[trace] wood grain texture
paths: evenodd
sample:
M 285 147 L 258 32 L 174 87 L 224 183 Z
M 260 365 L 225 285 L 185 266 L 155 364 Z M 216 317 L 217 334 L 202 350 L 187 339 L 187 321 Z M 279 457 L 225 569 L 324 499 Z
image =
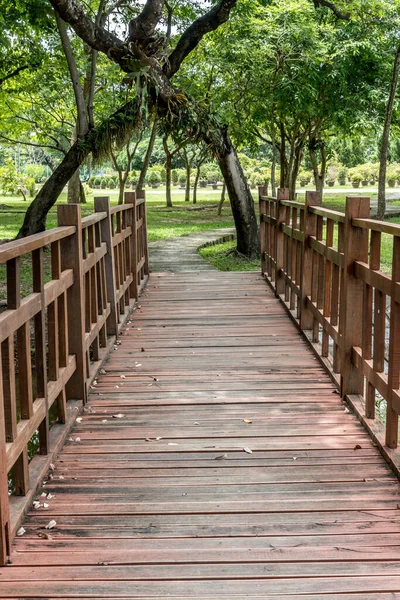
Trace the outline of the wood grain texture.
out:
M 39 509 L 30 511 L 24 523 L 26 534 L 15 539 L 10 564 L 0 569 L 0 598 L 98 598 L 119 599 L 244 600 L 250 598 L 272 600 L 400 600 L 400 485 L 355 417 L 347 411 L 330 380 L 259 274 L 187 273 L 154 275 L 136 310 L 89 395 L 89 401 L 56 462 L 54 471 L 38 493 Z M 44 529 L 51 519 L 57 522 L 53 529 Z

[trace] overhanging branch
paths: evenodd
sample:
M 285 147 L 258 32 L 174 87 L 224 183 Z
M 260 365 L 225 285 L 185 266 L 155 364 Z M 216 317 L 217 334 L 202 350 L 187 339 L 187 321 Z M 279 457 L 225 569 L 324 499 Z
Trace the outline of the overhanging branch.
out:
M 199 43 L 205 34 L 215 30 L 229 19 L 230 13 L 233 7 L 237 4 L 237 0 L 220 0 L 220 2 L 204 15 L 193 22 L 181 36 L 176 47 L 170 55 L 165 71 L 169 79 L 178 71 L 183 61 L 193 50 Z
M 350 13 L 341 11 L 334 3 L 329 0 L 313 0 L 315 8 L 316 7 L 323 6 L 329 8 L 335 15 L 338 19 L 345 20 L 350 20 Z

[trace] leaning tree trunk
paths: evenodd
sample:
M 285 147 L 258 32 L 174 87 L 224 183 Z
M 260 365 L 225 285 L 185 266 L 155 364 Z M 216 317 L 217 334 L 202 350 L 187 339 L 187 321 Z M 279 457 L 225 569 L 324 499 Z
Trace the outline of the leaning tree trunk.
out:
M 115 112 L 95 128 L 89 131 L 83 139 L 75 143 L 69 150 L 61 162 L 43 186 L 29 207 L 25 215 L 24 221 L 17 235 L 17 239 L 44 231 L 46 227 L 46 218 L 50 208 L 54 205 L 66 184 L 88 155 L 92 152 L 96 153 L 109 143 L 110 138 L 120 133 L 120 123 L 123 118 L 127 122 L 137 122 L 137 100 L 132 100 Z
M 231 142 L 225 130 L 224 133 L 225 150 L 218 155 L 218 162 L 223 175 L 230 200 L 237 233 L 237 251 L 241 254 L 249 258 L 256 258 L 259 252 L 259 242 L 258 227 L 253 198 L 242 168 L 238 159 L 236 151 Z
M 79 144 L 77 141 L 71 148 L 53 174 L 45 183 L 26 212 L 23 224 L 18 233 L 17 239 L 44 231 L 46 227 L 46 218 L 49 210 L 54 204 L 69 180 L 79 167 L 85 156 L 89 154 L 91 150 L 90 146 L 85 149 L 79 148 Z
M 141 169 L 136 190 L 139 191 L 143 190 L 147 173 L 154 147 L 157 131 L 157 127 L 158 119 L 157 114 L 154 119 L 153 125 L 149 142 L 148 146 L 144 160 L 142 169 Z
M 379 184 L 378 182 L 378 202 L 377 217 L 380 221 L 384 219 L 386 208 L 386 179 L 388 152 L 390 132 L 395 99 L 397 90 L 400 66 L 400 46 L 399 46 L 396 53 L 393 68 L 390 90 L 389 97 L 387 102 L 384 126 L 381 140 L 380 153 Z

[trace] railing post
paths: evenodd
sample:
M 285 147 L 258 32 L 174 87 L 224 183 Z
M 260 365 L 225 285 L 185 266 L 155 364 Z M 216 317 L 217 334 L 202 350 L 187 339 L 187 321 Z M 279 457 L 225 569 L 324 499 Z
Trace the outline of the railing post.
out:
M 95 212 L 106 212 L 108 217 L 100 222 L 101 241 L 106 243 L 107 253 L 104 258 L 105 262 L 106 284 L 107 300 L 110 304 L 110 314 L 107 320 L 107 330 L 108 334 L 118 336 L 118 318 L 116 296 L 115 269 L 114 256 L 114 251 L 112 241 L 112 216 L 110 210 L 110 201 L 109 197 L 94 197 L 94 204 Z
M 278 189 L 276 207 L 276 218 L 275 241 L 275 256 L 276 260 L 275 277 L 275 292 L 278 297 L 285 292 L 285 281 L 281 273 L 284 266 L 284 242 L 285 236 L 282 230 L 282 225 L 285 221 L 286 211 L 285 206 L 282 206 L 280 202 L 283 200 L 289 200 L 289 189 L 285 188 Z
M 143 245 L 145 262 L 144 265 L 144 275 L 148 276 L 150 271 L 149 268 L 149 255 L 148 246 L 147 223 L 147 215 L 146 198 L 146 194 L 145 190 L 137 190 L 136 194 L 138 199 L 144 198 L 144 202 L 141 206 L 141 214 L 143 221 L 142 233 L 143 237 Z
M 130 242 L 130 251 L 131 271 L 133 279 L 130 289 L 130 297 L 137 300 L 138 294 L 138 281 L 137 266 L 138 262 L 137 255 L 137 228 L 136 217 L 137 213 L 136 198 L 136 192 L 130 191 L 125 193 L 125 204 L 131 204 L 132 208 L 129 213 L 129 222 L 132 232 Z
M 269 189 L 265 186 L 261 186 L 258 188 L 259 198 L 259 204 L 260 226 L 260 243 L 261 265 L 261 273 L 263 276 L 266 272 L 266 224 L 264 220 L 263 221 L 263 216 L 266 215 L 266 200 L 262 198 L 267 195 Z
M 353 226 L 352 218 L 370 218 L 370 199 L 366 197 L 346 197 L 346 203 L 344 234 L 344 258 L 343 279 L 342 283 L 343 289 L 342 303 L 340 315 L 342 322 L 341 355 L 340 359 L 341 371 L 341 397 L 352 394 L 363 394 L 364 380 L 362 372 L 353 364 L 351 355 L 353 347 L 362 347 L 362 314 L 364 283 L 354 276 L 354 264 L 356 260 L 368 263 L 368 230 Z
M 4 565 L 7 561 L 10 551 L 10 520 L 9 507 L 8 484 L 7 459 L 6 452 L 6 431 L 4 411 L 3 382 L 3 378 L 2 369 L 0 369 L 0 454 L 0 565 Z M 1 344 L 0 347 L 0 365 L 2 360 L 1 353 Z
M 315 236 L 317 231 L 317 216 L 313 214 L 309 211 L 309 207 L 314 206 L 320 206 L 322 203 L 322 193 L 314 191 L 306 191 L 306 198 L 304 216 L 304 236 L 302 252 L 301 273 L 300 296 L 300 326 L 301 330 L 311 330 L 313 327 L 313 315 L 307 305 L 307 297 L 311 297 L 312 285 L 312 264 L 313 252 L 310 243 L 310 236 Z
M 67 290 L 68 336 L 70 353 L 76 356 L 76 369 L 66 387 L 67 399 L 79 399 L 86 403 L 87 395 L 86 377 L 87 373 L 86 356 L 85 323 L 84 283 L 83 262 L 82 229 L 81 207 L 77 204 L 58 205 L 58 226 L 76 226 L 76 232 L 61 241 L 61 262 L 62 270 L 69 269 L 73 270 L 73 285 Z
M 386 421 L 386 445 L 390 448 L 398 448 L 398 427 L 399 415 L 393 407 L 393 390 L 398 390 L 400 382 L 399 371 L 400 373 L 400 305 L 396 299 L 398 283 L 400 280 L 400 237 L 394 237 L 393 242 L 392 267 L 392 285 L 390 311 L 390 321 L 388 375 L 388 390 Z M 383 310 L 386 315 L 386 307 L 382 306 Z

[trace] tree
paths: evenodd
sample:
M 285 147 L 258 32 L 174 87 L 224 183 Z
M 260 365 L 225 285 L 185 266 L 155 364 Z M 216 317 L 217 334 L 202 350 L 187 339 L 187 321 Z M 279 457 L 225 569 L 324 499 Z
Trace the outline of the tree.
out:
M 189 25 L 178 39 L 173 50 L 166 55 L 166 39 L 155 31 L 163 15 L 164 0 L 147 0 L 140 13 L 130 21 L 128 38 L 125 42 L 88 17 L 79 3 L 72 0 L 51 0 L 51 4 L 65 22 L 69 23 L 77 35 L 92 49 L 103 53 L 125 72 L 133 75 L 137 83 L 137 111 L 135 117 L 130 112 L 130 117 L 138 123 L 150 106 L 156 108 L 159 115 L 177 130 L 186 131 L 193 142 L 204 140 L 210 147 L 217 160 L 224 175 L 238 233 L 238 251 L 248 256 L 256 256 L 258 249 L 258 229 L 253 200 L 235 151 L 227 132 L 206 108 L 196 103 L 172 85 L 171 81 L 185 59 L 196 47 L 207 33 L 215 30 L 228 20 L 237 0 L 221 0 Z M 71 176 L 71 169 L 77 166 L 87 153 L 81 149 L 96 144 L 95 127 L 80 141 L 72 147 L 48 183 L 47 192 L 51 191 L 52 202 L 56 200 L 55 193 Z M 25 222 L 20 234 L 33 229 Z M 33 203 L 35 211 L 42 198 L 38 196 Z M 43 227 L 45 214 L 35 224 Z M 125 114 L 122 106 L 118 115 Z M 104 136 L 100 136 L 104 144 Z M 44 203 L 43 208 L 49 204 Z
M 168 133 L 165 133 L 162 138 L 165 155 L 166 182 L 166 203 L 167 207 L 173 207 L 172 200 L 171 188 L 172 180 L 172 167 L 174 158 L 180 151 L 185 142 L 184 140 L 177 144 L 173 150 L 171 150 L 168 144 Z

